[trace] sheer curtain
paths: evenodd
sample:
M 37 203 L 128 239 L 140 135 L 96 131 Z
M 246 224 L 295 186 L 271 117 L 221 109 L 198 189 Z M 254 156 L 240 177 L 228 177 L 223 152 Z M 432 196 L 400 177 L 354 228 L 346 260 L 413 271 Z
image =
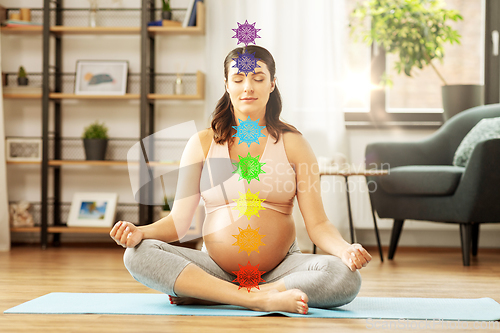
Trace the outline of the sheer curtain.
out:
M 0 119 L 1 123 L 0 130 L 0 251 L 8 251 L 10 247 L 9 213 L 8 203 L 7 186 L 6 170 L 5 149 L 4 112 L 3 105 L 3 88 L 0 84 Z M 0 65 L 1 63 L 1 41 L 0 43 Z
M 345 78 L 345 32 L 347 21 L 345 15 L 345 0 L 318 0 L 314 1 L 292 0 L 216 0 L 205 0 L 207 11 L 207 34 L 206 38 L 207 66 L 206 107 L 207 117 L 213 110 L 217 101 L 224 94 L 223 60 L 228 52 L 238 46 L 232 30 L 238 27 L 237 22 L 242 23 L 246 20 L 260 30 L 258 34 L 261 38 L 256 38 L 256 44 L 269 50 L 275 59 L 277 80 L 283 100 L 282 119 L 297 127 L 309 142 L 317 157 L 322 156 L 329 157 L 338 152 L 347 155 L 349 150 L 344 124 L 342 83 Z M 347 215 L 345 194 L 342 190 L 342 181 L 330 176 L 322 179 L 323 200 L 328 217 L 344 235 L 347 229 Z M 312 244 L 307 235 L 300 211 L 296 202 L 294 212 L 299 246 L 303 251 L 312 250 Z

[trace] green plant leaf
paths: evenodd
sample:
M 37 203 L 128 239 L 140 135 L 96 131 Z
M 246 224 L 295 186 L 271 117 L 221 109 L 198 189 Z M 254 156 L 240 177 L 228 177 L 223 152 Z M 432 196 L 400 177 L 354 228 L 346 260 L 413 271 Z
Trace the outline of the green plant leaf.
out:
M 370 45 L 375 41 L 388 53 L 399 55 L 399 63 L 395 63 L 395 67 L 398 72 L 404 71 L 406 75 L 411 76 L 411 70 L 415 67 L 422 68 L 430 63 L 431 59 L 438 58 L 441 62 L 444 57 L 444 43 L 460 44 L 461 35 L 449 25 L 447 21 L 456 21 L 464 19 L 457 10 L 444 9 L 444 2 L 440 0 L 365 0 L 357 3 L 350 16 L 350 35 L 353 39 L 362 41 Z
M 96 121 L 85 128 L 82 137 L 84 139 L 108 139 L 108 129 L 103 122 L 101 125 L 98 121 Z

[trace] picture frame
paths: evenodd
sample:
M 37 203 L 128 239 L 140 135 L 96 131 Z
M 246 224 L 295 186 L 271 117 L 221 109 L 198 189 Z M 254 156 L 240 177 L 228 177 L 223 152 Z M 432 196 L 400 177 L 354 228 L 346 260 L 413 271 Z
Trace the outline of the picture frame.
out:
M 40 162 L 42 159 L 42 139 L 32 139 L 10 138 L 6 138 L 6 161 L 11 162 Z
M 117 201 L 118 201 L 118 193 L 112 193 L 84 192 L 78 192 L 74 194 L 68 218 L 67 225 L 70 227 L 111 227 L 115 221 Z
M 76 65 L 75 88 L 75 95 L 125 95 L 127 90 L 128 72 L 128 61 L 124 60 L 78 60 Z

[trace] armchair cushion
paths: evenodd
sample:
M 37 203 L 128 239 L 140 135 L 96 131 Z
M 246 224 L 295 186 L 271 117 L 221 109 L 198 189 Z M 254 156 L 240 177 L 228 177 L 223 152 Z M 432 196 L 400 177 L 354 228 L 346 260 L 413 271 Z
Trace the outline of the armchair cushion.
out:
M 465 168 L 461 167 L 445 165 L 431 166 L 414 165 L 410 166 L 403 166 L 391 168 L 388 175 L 379 177 L 379 183 L 382 189 L 389 194 L 408 195 L 452 195 L 456 189 L 464 172 Z
M 456 151 L 454 157 L 453 161 L 453 165 L 465 167 L 469 160 L 475 147 L 479 142 L 495 138 L 500 138 L 500 117 L 495 118 L 487 118 L 483 119 L 476 124 L 464 138 L 461 142 Z

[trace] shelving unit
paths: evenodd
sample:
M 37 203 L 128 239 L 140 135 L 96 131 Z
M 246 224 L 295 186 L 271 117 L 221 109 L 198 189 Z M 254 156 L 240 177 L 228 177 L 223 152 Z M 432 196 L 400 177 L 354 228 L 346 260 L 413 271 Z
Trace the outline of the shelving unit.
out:
M 123 160 L 90 161 L 82 160 L 63 159 L 61 130 L 63 125 L 61 118 L 63 111 L 62 100 L 69 100 L 136 100 L 140 100 L 140 139 L 147 137 L 155 132 L 155 115 L 154 104 L 156 100 L 204 100 L 205 75 L 200 71 L 185 76 L 196 78 L 196 91 L 185 95 L 175 95 L 156 90 L 155 78 L 164 75 L 173 75 L 155 73 L 155 37 L 163 35 L 205 35 L 205 8 L 203 3 L 197 3 L 197 26 L 184 28 L 176 26 L 160 27 L 148 27 L 147 23 L 154 20 L 157 12 L 154 0 L 141 0 L 141 8 L 135 10 L 141 14 L 141 25 L 137 27 L 112 27 L 108 26 L 98 27 L 62 26 L 65 9 L 62 5 L 62 0 L 43 0 L 43 7 L 43 27 L 1 27 L 1 34 L 41 34 L 43 42 L 42 94 L 3 94 L 6 99 L 40 99 L 42 107 L 42 133 L 43 153 L 41 162 L 8 162 L 9 165 L 39 165 L 41 169 L 41 178 L 40 227 L 22 228 L 10 228 L 13 233 L 40 233 L 42 249 L 48 245 L 48 234 L 54 234 L 54 243 L 58 244 L 60 234 L 73 233 L 108 234 L 110 228 L 76 227 L 66 226 L 61 215 L 61 207 L 66 204 L 61 203 L 61 169 L 68 167 L 128 167 L 127 161 Z M 141 70 L 138 74 L 140 85 L 139 91 L 120 96 L 112 95 L 76 95 L 64 86 L 63 76 L 75 74 L 62 72 L 62 44 L 64 35 L 140 35 L 141 43 Z M 154 215 L 154 207 L 139 204 L 139 224 L 151 223 Z M 148 166 L 176 166 L 179 162 L 171 161 L 151 161 Z M 49 110 L 53 104 L 54 130 L 49 133 Z M 52 170 L 52 183 L 53 197 L 49 199 L 49 174 Z M 55 51 L 52 55 L 50 50 L 51 38 L 55 38 Z M 49 225 L 49 209 L 52 213 L 52 223 Z M 50 65 L 50 59 L 54 59 L 54 66 Z

